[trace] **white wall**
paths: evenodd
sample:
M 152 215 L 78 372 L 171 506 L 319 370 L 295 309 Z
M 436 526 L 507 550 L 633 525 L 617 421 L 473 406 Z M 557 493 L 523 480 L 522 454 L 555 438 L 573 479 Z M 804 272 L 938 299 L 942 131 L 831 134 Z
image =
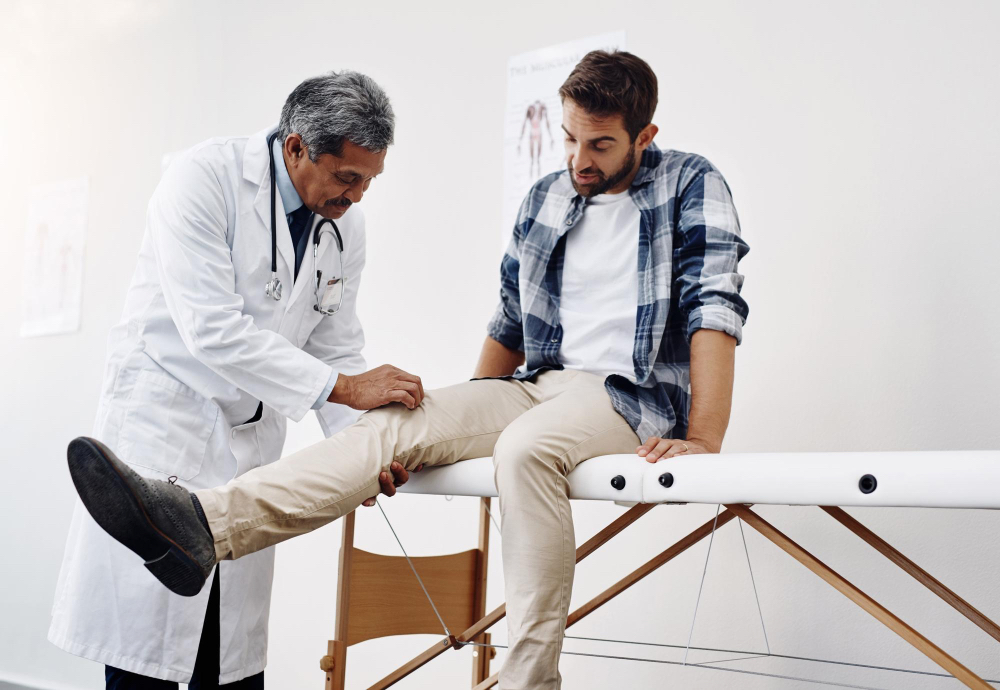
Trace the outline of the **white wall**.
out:
M 46 687 L 102 688 L 100 667 L 60 652 L 45 641 L 49 608 L 74 496 L 62 455 L 68 439 L 91 429 L 108 330 L 120 312 L 143 229 L 144 206 L 158 179 L 160 156 L 213 135 L 252 132 L 275 120 L 285 95 L 302 77 L 345 66 L 371 73 L 394 97 L 399 132 L 385 172 L 364 201 L 369 221 L 369 261 L 362 299 L 371 364 L 390 362 L 417 372 L 433 387 L 469 376 L 495 299 L 501 184 L 501 131 L 507 55 L 624 27 L 630 49 L 649 61 L 660 78 L 659 145 L 708 155 L 729 179 L 752 252 L 743 264 L 751 313 L 742 347 L 727 451 L 1000 448 L 1000 347 L 996 271 L 1000 247 L 1000 97 L 996 83 L 998 6 L 993 2 L 738 2 L 509 3 L 476 10 L 471 3 L 188 2 L 146 3 L 135 0 L 36 3 L 24 0 L 0 8 L 0 182 L 5 298 L 0 303 L 0 417 L 2 424 L 0 495 L 0 676 Z M 746 535 L 773 651 L 936 670 L 905 644 L 750 530 Z M 29 186 L 88 174 L 92 189 L 82 331 L 72 335 L 31 340 L 17 339 L 23 241 Z M 761 513 L 981 674 L 1000 678 L 998 643 L 886 563 L 816 509 L 766 508 Z M 333 526 L 279 547 L 267 681 L 272 689 L 321 687 L 317 661 L 333 633 L 335 564 L 341 531 Z M 912 510 L 851 511 L 994 619 L 1000 619 L 1000 516 L 983 512 Z M 705 552 L 699 546 L 578 626 L 574 634 L 679 643 L 686 641 Z M 695 634 L 696 645 L 759 649 L 762 643 L 739 532 L 732 524 L 717 535 Z M 712 514 L 712 506 L 660 507 L 579 569 L 574 602 L 581 602 Z M 797 688 L 795 681 L 568 656 L 562 665 L 567 687 Z M 464 550 L 474 543 L 474 502 L 406 496 L 384 503 L 412 553 Z M 954 688 L 955 682 L 756 660 L 753 670 L 840 680 L 879 687 Z M 350 686 L 361 687 L 389 669 L 389 661 L 425 647 L 433 638 L 401 638 L 364 644 L 350 652 Z M 400 687 L 464 687 L 471 663 L 467 652 L 450 652 Z M 372 551 L 397 552 L 378 512 L 361 513 L 359 543 Z M 581 541 L 623 510 L 611 504 L 574 506 Z M 566 649 L 638 656 L 658 653 L 651 648 L 600 648 L 571 640 Z M 291 430 L 289 450 L 320 437 L 311 419 Z M 491 605 L 501 599 L 499 556 L 494 552 Z

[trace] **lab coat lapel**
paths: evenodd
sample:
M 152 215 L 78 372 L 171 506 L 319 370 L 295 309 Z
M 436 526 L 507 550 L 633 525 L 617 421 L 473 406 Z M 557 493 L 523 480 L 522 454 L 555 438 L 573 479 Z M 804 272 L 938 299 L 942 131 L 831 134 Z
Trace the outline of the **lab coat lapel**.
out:
M 270 245 L 270 220 L 271 188 L 270 162 L 267 147 L 267 137 L 276 130 L 272 127 L 256 134 L 249 139 L 245 152 L 243 170 L 245 179 L 257 185 L 254 207 L 266 232 L 264 240 L 268 249 Z M 275 189 L 276 199 L 275 224 L 277 237 L 278 259 L 278 276 L 284 286 L 283 291 L 291 290 L 294 277 L 294 251 L 281 198 Z M 283 164 L 276 160 L 275 165 Z

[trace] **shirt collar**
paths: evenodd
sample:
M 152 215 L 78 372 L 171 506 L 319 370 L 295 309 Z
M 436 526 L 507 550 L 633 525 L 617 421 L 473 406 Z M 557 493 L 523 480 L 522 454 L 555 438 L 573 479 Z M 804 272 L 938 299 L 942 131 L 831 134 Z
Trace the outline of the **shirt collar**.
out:
M 282 153 L 282 147 L 277 137 L 272 145 L 275 161 L 275 180 L 285 214 L 289 215 L 302 206 L 303 202 L 292 183 L 286 167 Z
M 631 184 L 632 187 L 641 185 L 653 179 L 658 168 L 663 159 L 663 153 L 654 143 L 650 143 L 641 156 L 639 169 Z

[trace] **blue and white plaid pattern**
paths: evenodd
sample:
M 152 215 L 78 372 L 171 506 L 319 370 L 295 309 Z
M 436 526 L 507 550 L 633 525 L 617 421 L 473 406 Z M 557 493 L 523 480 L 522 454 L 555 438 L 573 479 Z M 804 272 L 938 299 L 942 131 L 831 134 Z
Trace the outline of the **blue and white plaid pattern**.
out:
M 743 281 L 737 264 L 750 248 L 740 237 L 739 223 L 727 183 L 710 162 L 700 156 L 671 150 L 661 151 L 653 144 L 643 153 L 638 172 L 628 192 L 640 210 L 638 265 L 639 288 L 633 360 L 636 384 L 619 375 L 608 376 L 605 384 L 615 409 L 626 419 L 643 442 L 650 436 L 686 438 L 690 400 L 690 337 L 699 329 L 719 330 L 740 340 L 749 309 L 739 294 Z M 581 219 L 586 201 L 575 192 L 566 169 L 538 180 L 522 203 L 511 241 L 501 264 L 501 302 L 488 327 L 488 335 L 510 349 L 526 352 L 526 370 L 515 373 L 514 378 L 529 379 L 547 369 L 562 369 L 558 355 L 563 334 L 558 317 L 566 233 Z

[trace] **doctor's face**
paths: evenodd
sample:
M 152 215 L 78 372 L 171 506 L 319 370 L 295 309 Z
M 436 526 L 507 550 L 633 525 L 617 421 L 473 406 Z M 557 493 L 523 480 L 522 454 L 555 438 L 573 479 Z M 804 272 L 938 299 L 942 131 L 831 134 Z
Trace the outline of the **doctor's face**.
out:
M 329 154 L 320 155 L 314 163 L 298 134 L 290 134 L 286 140 L 283 149 L 283 155 L 291 181 L 307 208 L 322 217 L 335 220 L 341 218 L 351 205 L 360 201 L 374 179 L 383 170 L 386 151 L 374 153 L 345 140 L 340 157 Z

